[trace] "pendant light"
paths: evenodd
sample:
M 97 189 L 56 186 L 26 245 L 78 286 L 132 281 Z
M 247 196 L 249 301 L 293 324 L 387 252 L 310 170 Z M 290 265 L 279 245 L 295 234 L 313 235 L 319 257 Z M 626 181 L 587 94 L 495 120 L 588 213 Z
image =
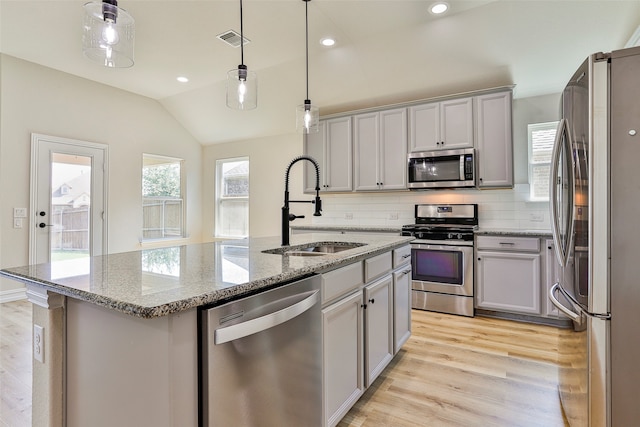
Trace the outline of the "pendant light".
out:
M 257 78 L 255 73 L 248 71 L 247 67 L 244 63 L 243 47 L 244 43 L 243 28 L 243 15 L 242 0 L 240 0 L 240 35 L 241 63 L 237 69 L 230 70 L 227 74 L 227 84 L 226 103 L 229 108 L 240 110 L 250 110 L 257 108 Z
M 319 128 L 319 110 L 317 106 L 312 105 L 309 96 L 309 68 L 308 27 L 308 2 L 311 0 L 301 0 L 305 2 L 305 29 L 306 51 L 306 98 L 302 105 L 297 106 L 296 111 L 296 128 L 298 132 L 305 134 L 318 132 Z
M 84 5 L 83 33 L 82 42 L 84 55 L 91 60 L 98 62 L 107 67 L 131 67 L 134 63 L 134 51 L 135 21 L 133 17 L 123 9 L 118 7 L 117 0 L 90 1 Z

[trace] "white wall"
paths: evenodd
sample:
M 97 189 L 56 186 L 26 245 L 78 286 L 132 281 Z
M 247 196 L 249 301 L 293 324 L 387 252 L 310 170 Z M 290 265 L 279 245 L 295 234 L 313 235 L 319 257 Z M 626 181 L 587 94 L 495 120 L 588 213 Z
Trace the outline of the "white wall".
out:
M 141 200 L 141 173 L 143 152 L 185 159 L 187 178 L 187 242 L 201 241 L 201 208 L 202 147 L 159 103 L 154 100 L 47 68 L 6 55 L 0 55 L 0 64 L 0 268 L 28 264 L 29 222 L 21 229 L 13 229 L 13 207 L 29 207 L 30 155 L 31 133 L 35 133 L 101 143 L 109 145 L 109 170 L 108 252 L 112 253 L 140 249 L 139 239 L 142 225 Z M 22 285 L 5 279 L 0 282 L 0 299 Z
M 250 207 L 249 230 L 251 237 L 276 236 L 281 235 L 281 210 L 284 198 L 285 174 L 288 164 L 303 152 L 302 135 L 292 134 L 206 146 L 204 150 L 203 203 L 203 238 L 211 240 L 214 236 L 215 178 L 215 166 L 216 160 L 236 157 L 249 156 L 250 166 Z M 303 162 L 298 162 L 291 168 L 289 189 L 291 200 L 305 200 L 313 198 L 302 193 L 303 185 Z M 305 220 L 297 219 L 296 224 L 309 223 L 309 219 L 313 213 L 313 204 L 290 204 L 291 212 L 300 215 L 306 215 Z

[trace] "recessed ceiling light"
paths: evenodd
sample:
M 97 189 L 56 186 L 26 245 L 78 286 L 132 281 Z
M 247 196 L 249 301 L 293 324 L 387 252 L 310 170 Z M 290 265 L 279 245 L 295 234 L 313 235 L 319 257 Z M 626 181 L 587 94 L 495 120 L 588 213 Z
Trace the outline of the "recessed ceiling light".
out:
M 324 38 L 320 40 L 320 43 L 324 46 L 330 47 L 331 46 L 335 45 L 336 42 L 335 39 L 331 38 Z
M 441 14 L 447 11 L 449 7 L 448 3 L 443 2 L 439 2 L 431 5 L 430 10 L 431 13 L 436 14 Z
M 183 76 L 180 76 L 176 78 L 177 81 L 182 83 L 186 83 L 190 80 L 188 78 Z

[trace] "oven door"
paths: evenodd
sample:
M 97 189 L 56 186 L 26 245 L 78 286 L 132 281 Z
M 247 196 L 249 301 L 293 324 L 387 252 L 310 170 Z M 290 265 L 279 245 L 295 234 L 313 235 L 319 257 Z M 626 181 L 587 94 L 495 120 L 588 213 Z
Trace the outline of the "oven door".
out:
M 416 290 L 448 294 L 456 295 L 473 296 L 473 265 L 472 261 L 473 251 L 473 246 L 438 244 L 415 241 L 411 243 L 412 251 L 412 289 Z

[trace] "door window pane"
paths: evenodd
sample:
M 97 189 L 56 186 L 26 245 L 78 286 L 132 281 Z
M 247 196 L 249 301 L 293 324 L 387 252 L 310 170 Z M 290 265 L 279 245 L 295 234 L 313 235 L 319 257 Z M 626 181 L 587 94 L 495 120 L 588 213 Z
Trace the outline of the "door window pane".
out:
M 49 218 L 42 217 L 45 224 L 50 227 L 50 241 L 51 261 L 55 261 L 90 256 L 90 238 L 91 182 L 91 157 L 56 153 L 51 153 L 51 181 L 52 185 L 51 202 L 51 214 Z

